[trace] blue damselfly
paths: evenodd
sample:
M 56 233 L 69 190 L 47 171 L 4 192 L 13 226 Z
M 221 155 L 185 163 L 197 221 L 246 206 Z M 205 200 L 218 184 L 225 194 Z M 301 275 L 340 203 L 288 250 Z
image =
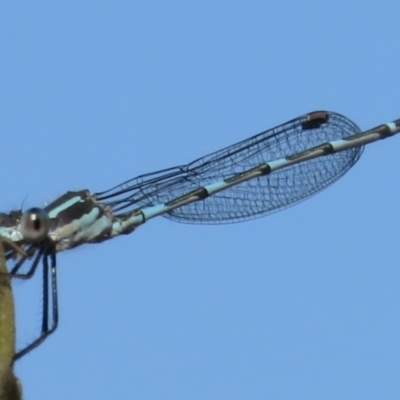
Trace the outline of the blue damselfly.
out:
M 40 264 L 43 268 L 43 291 L 44 301 L 41 333 L 39 337 L 15 356 L 16 360 L 37 346 L 56 329 L 58 321 L 56 266 L 56 254 L 60 251 L 70 249 L 85 243 L 99 243 L 122 234 L 128 234 L 150 219 L 160 215 L 178 222 L 198 224 L 216 224 L 237 222 L 266 215 L 293 205 L 324 189 L 342 176 L 357 162 L 366 144 L 394 135 L 400 131 L 400 119 L 363 132 L 348 118 L 334 112 L 316 111 L 302 116 L 187 164 L 139 176 L 103 192 L 93 193 L 88 190 L 72 191 L 68 192 L 43 208 L 33 208 L 24 212 L 20 210 L 0 214 L 0 235 L 16 243 L 27 254 L 22 256 L 10 247 L 6 253 L 12 277 L 30 278 Z M 22 267 L 29 261 L 28 268 L 22 273 Z

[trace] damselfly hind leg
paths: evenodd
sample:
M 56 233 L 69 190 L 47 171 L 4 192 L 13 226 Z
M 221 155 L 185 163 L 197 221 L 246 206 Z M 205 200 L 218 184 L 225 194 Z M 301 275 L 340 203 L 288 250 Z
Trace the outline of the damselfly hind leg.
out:
M 39 249 L 35 246 L 31 246 L 26 249 L 14 248 L 8 255 L 8 259 L 19 257 L 11 268 L 10 275 L 12 278 L 23 279 L 31 279 L 41 262 L 43 269 L 42 287 L 43 299 L 42 317 L 41 330 L 39 336 L 24 348 L 18 351 L 14 357 L 14 362 L 38 346 L 52 333 L 56 330 L 58 323 L 58 310 L 57 287 L 56 264 L 56 255 L 54 245 L 50 242 L 43 243 Z M 21 272 L 22 267 L 29 259 L 33 259 L 27 271 Z
M 43 274 L 42 290 L 43 296 L 42 321 L 41 331 L 38 337 L 25 347 L 17 352 L 14 358 L 14 362 L 38 346 L 51 334 L 55 331 L 58 325 L 58 302 L 56 256 L 53 246 L 49 246 L 41 251 L 36 256 L 32 265 L 28 273 L 23 275 L 26 279 L 28 274 L 32 276 L 40 260 L 42 260 Z

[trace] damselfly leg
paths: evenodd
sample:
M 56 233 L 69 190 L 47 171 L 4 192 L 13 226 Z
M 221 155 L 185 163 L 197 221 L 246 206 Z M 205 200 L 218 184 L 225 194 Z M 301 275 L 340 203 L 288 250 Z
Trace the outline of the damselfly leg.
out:
M 10 277 L 18 279 L 30 279 L 35 273 L 40 264 L 42 268 L 42 316 L 41 329 L 38 337 L 21 349 L 17 351 L 14 357 L 14 361 L 20 358 L 42 343 L 48 336 L 56 330 L 58 323 L 58 303 L 57 280 L 56 255 L 53 243 L 48 240 L 44 240 L 39 249 L 35 249 L 33 245 L 29 246 L 26 251 L 19 247 L 18 250 L 19 258 L 15 259 L 15 253 L 17 250 L 10 251 L 6 254 L 9 264 L 12 264 L 10 271 Z M 27 271 L 22 271 L 23 267 L 27 267 Z

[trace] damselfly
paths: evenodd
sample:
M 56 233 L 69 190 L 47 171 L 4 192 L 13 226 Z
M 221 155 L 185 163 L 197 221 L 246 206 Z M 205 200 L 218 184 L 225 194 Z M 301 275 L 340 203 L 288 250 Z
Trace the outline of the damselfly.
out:
M 41 333 L 39 337 L 16 355 L 16 360 L 37 346 L 56 329 L 58 320 L 56 265 L 56 254 L 60 251 L 73 248 L 85 243 L 98 243 L 122 234 L 128 234 L 150 219 L 160 215 L 178 222 L 198 224 L 213 224 L 238 222 L 272 213 L 295 204 L 322 190 L 345 174 L 357 161 L 362 153 L 364 145 L 394 135 L 400 131 L 400 119 L 363 132 L 350 120 L 340 114 L 324 111 L 317 111 L 302 116 L 187 164 L 139 176 L 106 191 L 95 193 L 85 190 L 68 192 L 42 209 L 37 208 L 0 214 L 0 235 L 14 242 L 26 252 L 26 256 L 20 256 L 10 247 L 6 253 L 12 276 L 22 278 L 30 278 L 41 263 L 43 270 L 43 311 Z M 22 273 L 22 266 L 29 261 L 28 269 Z

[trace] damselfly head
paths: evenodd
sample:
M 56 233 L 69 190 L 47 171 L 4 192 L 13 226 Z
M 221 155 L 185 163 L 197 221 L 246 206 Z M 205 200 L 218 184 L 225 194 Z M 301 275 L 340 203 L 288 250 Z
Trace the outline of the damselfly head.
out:
M 23 237 L 26 242 L 35 243 L 39 242 L 44 239 L 48 235 L 50 224 L 50 220 L 47 212 L 40 208 L 31 208 L 24 212 L 21 218 L 19 225 L 19 229 Z

